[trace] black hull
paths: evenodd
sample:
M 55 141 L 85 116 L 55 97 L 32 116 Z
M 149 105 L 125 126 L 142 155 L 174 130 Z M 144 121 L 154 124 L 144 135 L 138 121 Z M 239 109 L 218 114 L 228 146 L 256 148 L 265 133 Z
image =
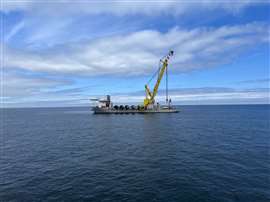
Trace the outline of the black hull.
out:
M 175 109 L 165 109 L 153 110 L 155 109 L 149 110 L 121 110 L 109 109 L 97 108 L 93 108 L 94 114 L 145 114 L 162 113 L 178 113 L 179 111 Z

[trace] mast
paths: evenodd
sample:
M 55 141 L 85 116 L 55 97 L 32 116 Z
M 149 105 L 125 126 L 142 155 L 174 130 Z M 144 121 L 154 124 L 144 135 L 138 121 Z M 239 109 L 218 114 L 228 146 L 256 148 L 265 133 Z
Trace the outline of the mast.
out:
M 166 104 L 168 104 L 168 68 L 166 68 Z

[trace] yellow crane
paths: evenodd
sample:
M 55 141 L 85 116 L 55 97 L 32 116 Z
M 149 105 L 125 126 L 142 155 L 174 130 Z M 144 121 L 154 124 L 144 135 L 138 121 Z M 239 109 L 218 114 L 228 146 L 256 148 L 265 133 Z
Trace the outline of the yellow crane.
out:
M 165 57 L 160 60 L 160 66 L 157 72 L 155 72 L 159 74 L 158 75 L 157 80 L 154 87 L 153 92 L 151 92 L 148 86 L 148 84 L 145 85 L 145 88 L 146 96 L 144 100 L 144 108 L 147 109 L 150 105 L 154 105 L 155 101 L 155 97 L 157 94 L 159 86 L 165 71 L 165 69 L 167 73 L 167 71 L 168 63 L 171 56 L 173 56 L 174 51 L 170 51 Z M 167 86 L 167 81 L 166 84 L 166 102 L 168 101 Z M 152 79 L 150 79 L 149 83 Z

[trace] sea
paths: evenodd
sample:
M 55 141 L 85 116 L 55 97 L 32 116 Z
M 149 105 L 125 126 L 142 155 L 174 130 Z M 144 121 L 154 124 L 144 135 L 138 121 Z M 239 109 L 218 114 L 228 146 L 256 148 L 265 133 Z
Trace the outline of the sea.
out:
M 150 202 L 270 202 L 270 105 L 218 105 L 204 106 L 178 106 L 180 113 L 164 114 L 142 114 L 94 115 L 88 107 L 60 108 L 31 108 L 1 109 L 0 166 L 0 202 L 19 201 L 86 201 L 101 202 L 105 201 Z

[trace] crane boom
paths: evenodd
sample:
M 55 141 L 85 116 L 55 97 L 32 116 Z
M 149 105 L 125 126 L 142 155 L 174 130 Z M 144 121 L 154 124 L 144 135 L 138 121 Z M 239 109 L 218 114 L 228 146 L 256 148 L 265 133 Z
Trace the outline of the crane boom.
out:
M 149 85 L 145 85 L 146 94 L 150 97 L 152 97 L 152 94 L 148 86 Z
M 159 86 L 165 71 L 168 65 L 168 60 L 169 62 L 170 56 L 174 55 L 173 54 L 173 51 L 170 51 L 168 55 L 166 56 L 164 60 L 161 60 L 162 64 L 162 68 L 159 71 L 157 80 L 152 93 L 151 92 L 148 86 L 149 85 L 145 85 L 146 94 L 146 98 L 144 100 L 144 107 L 147 108 L 149 104 L 154 104 L 155 100 L 154 99 L 157 94 Z

